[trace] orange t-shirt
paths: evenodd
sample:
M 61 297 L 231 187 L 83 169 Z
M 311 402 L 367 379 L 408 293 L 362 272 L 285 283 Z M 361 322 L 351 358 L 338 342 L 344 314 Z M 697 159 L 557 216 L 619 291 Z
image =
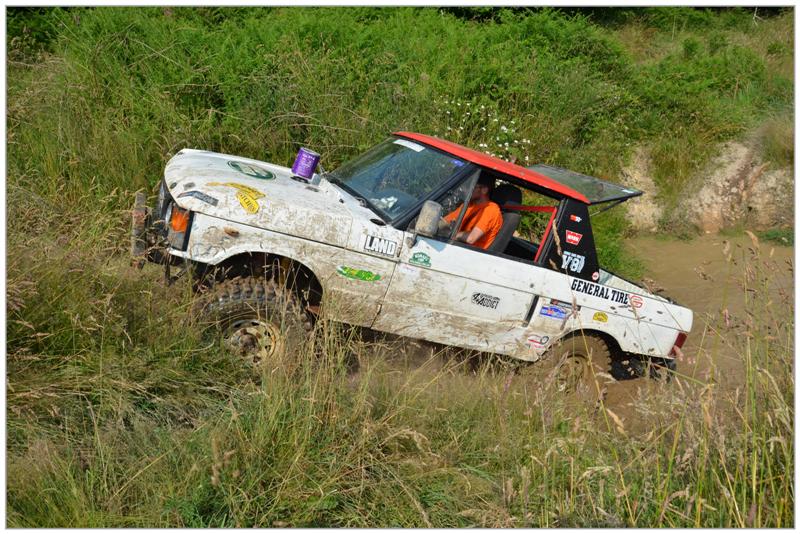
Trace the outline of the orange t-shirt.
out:
M 467 207 L 467 209 L 459 231 L 464 231 L 469 232 L 477 226 L 485 233 L 472 245 L 486 250 L 494 239 L 501 228 L 503 221 L 501 212 L 499 206 L 494 202 L 490 201 L 483 204 L 478 205 L 470 203 Z M 452 222 L 457 219 L 462 207 L 460 204 L 455 210 L 445 216 L 445 221 Z

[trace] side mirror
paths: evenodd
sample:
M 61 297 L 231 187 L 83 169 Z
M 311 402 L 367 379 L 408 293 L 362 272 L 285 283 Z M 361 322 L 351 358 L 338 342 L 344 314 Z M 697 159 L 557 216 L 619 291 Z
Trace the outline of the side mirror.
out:
M 423 205 L 414 228 L 414 233 L 420 235 L 428 237 L 435 237 L 437 233 L 442 211 L 442 206 L 436 202 L 428 200 Z

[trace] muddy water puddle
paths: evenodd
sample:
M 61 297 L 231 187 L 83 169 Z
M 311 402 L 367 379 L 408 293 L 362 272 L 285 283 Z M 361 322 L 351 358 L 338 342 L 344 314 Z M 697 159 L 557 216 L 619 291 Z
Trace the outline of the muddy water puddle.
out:
M 678 364 L 679 379 L 699 384 L 714 380 L 721 391 L 730 393 L 744 384 L 745 376 L 743 360 L 736 337 L 744 334 L 734 325 L 753 320 L 745 299 L 763 299 L 778 306 L 791 306 L 785 312 L 793 316 L 793 282 L 794 248 L 755 242 L 748 236 L 705 235 L 688 241 L 650 237 L 638 237 L 627 242 L 625 246 L 643 260 L 648 286 L 695 312 L 693 327 L 683 348 L 683 356 Z M 654 391 L 653 381 L 640 378 L 609 385 L 606 403 L 635 426 L 641 426 L 642 421 L 637 421 L 637 403 Z M 769 280 L 768 285 L 759 284 L 755 275 L 749 281 L 747 273 L 754 274 L 754 270 L 760 270 Z M 676 387 L 669 383 L 658 387 Z

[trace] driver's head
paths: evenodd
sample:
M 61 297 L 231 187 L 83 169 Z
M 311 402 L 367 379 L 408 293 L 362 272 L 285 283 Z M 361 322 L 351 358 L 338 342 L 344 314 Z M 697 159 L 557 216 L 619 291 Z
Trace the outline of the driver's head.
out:
M 471 201 L 488 200 L 490 195 L 494 188 L 495 184 L 495 179 L 482 173 L 477 182 L 471 196 Z

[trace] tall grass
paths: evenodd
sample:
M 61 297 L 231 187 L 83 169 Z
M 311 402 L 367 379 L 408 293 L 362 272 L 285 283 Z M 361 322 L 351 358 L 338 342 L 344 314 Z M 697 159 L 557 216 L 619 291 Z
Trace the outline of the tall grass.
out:
M 749 13 L 703 14 L 729 42 L 751 50 L 712 59 L 701 46 L 677 47 L 639 63 L 612 32 L 579 14 L 549 10 L 323 9 L 124 8 L 38 9 L 9 12 L 7 248 L 7 522 L 13 527 L 345 526 L 785 526 L 793 524 L 793 326 L 791 288 L 771 289 L 788 267 L 773 265 L 765 249 L 735 250 L 730 273 L 740 277 L 747 306 L 740 318 L 726 312 L 707 317 L 697 361 L 728 362 L 727 366 L 681 364 L 681 374 L 668 384 L 644 381 L 631 414 L 609 405 L 597 411 L 569 406 L 539 383 L 492 359 L 478 366 L 440 354 L 406 365 L 411 349 L 321 320 L 312 344 L 256 373 L 186 319 L 194 298 L 183 283 L 164 288 L 157 268 L 134 272 L 126 263 L 129 193 L 155 186 L 168 156 L 187 145 L 289 164 L 299 144 L 320 149 L 328 169 L 396 128 L 438 133 L 473 146 L 502 144 L 504 157 L 545 161 L 610 178 L 633 142 L 679 143 L 674 125 L 686 123 L 681 137 L 719 140 L 788 105 L 785 42 L 791 13 L 749 27 Z M 597 219 L 605 266 L 614 269 L 627 260 L 618 247 L 626 231 L 623 218 Z M 491 110 L 492 116 L 455 124 L 442 101 Z M 644 25 L 663 41 L 674 32 L 653 11 L 625 23 Z M 768 28 L 776 45 L 753 45 Z M 675 150 L 695 155 L 703 150 L 686 143 Z M 715 70 L 712 83 L 702 84 L 705 68 Z M 678 29 L 700 34 L 689 21 Z
M 192 297 L 152 284 L 159 273 L 135 277 L 121 266 L 113 280 L 97 264 L 87 263 L 61 317 L 45 318 L 33 303 L 55 301 L 61 294 L 62 256 L 39 268 L 32 286 L 24 270 L 10 269 L 8 384 L 8 526 L 244 527 L 249 526 L 553 526 L 784 527 L 793 524 L 793 319 L 782 311 L 791 307 L 791 287 L 770 287 L 785 282 L 786 265 L 778 265 L 757 245 L 729 252 L 730 275 L 739 279 L 746 304 L 740 317 L 724 312 L 704 317 L 701 348 L 683 361 L 671 383 L 641 381 L 632 413 L 621 415 L 619 406 L 575 408 L 530 375 L 491 359 L 477 366 L 435 351 L 416 351 L 397 339 L 368 336 L 324 320 L 304 353 L 283 355 L 255 374 L 216 343 L 197 336 L 183 317 Z M 72 343 L 52 337 L 69 333 Z

